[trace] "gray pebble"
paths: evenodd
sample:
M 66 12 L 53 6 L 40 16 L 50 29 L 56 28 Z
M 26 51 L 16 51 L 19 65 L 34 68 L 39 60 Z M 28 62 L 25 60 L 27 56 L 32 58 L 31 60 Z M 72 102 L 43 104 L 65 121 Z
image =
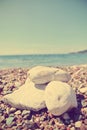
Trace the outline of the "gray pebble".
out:
M 68 113 L 65 113 L 62 115 L 63 119 L 68 120 L 71 118 L 69 117 Z
M 11 124 L 14 118 L 15 117 L 8 117 L 6 120 L 6 124 L 9 125 Z

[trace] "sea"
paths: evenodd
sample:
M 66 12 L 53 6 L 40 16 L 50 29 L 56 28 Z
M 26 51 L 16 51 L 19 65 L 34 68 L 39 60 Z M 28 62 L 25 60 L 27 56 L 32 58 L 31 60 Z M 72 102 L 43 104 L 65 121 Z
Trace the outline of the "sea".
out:
M 62 66 L 69 66 L 76 65 L 87 64 L 87 53 L 71 53 L 69 54 L 37 54 L 21 55 L 4 55 L 2 56 L 1 54 L 0 59 L 0 69 L 13 68 L 30 68 L 38 65 L 47 66 L 53 66 L 55 67 L 60 66 L 64 67 Z

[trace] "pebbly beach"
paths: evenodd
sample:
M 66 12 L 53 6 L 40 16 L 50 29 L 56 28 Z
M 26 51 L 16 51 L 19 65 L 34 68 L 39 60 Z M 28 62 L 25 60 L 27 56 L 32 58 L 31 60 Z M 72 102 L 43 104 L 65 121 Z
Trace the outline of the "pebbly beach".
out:
M 61 69 L 67 72 L 71 75 L 71 78 L 67 83 L 72 87 L 76 94 L 76 97 L 78 105 L 77 108 L 73 108 L 70 110 L 65 112 L 61 115 L 59 116 L 55 116 L 50 113 L 47 108 L 45 108 L 36 112 L 32 110 L 28 110 L 24 109 L 22 110 L 14 107 L 8 104 L 7 104 L 1 100 L 5 95 L 13 93 L 14 91 L 19 89 L 25 82 L 27 78 L 27 72 L 28 72 L 30 68 L 24 69 L 26 68 L 21 68 L 5 69 L 1 69 L 0 72 L 0 130 L 86 130 L 87 128 L 87 65 L 74 65 L 76 66 L 59 67 L 55 67 Z

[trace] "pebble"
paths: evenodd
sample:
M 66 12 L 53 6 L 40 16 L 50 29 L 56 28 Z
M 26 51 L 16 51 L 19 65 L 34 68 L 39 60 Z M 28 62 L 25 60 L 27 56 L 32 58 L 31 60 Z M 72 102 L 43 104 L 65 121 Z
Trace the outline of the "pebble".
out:
M 44 121 L 46 119 L 45 116 L 41 116 L 40 119 L 40 121 Z
M 76 128 L 80 128 L 82 123 L 82 121 L 77 121 L 76 123 L 75 121 L 75 126 Z
M 15 85 L 17 88 L 21 86 L 21 83 L 19 82 L 15 82 Z
M 83 87 L 85 88 L 80 88 L 79 92 L 80 91 L 82 93 L 86 93 L 87 91 L 87 87 Z
M 30 114 L 30 111 L 28 110 L 23 110 L 22 114 L 23 116 L 27 114 Z
M 3 104 L 1 104 L 0 107 L 4 109 L 5 111 L 5 105 Z
M 30 123 L 26 124 L 28 130 L 29 129 L 33 130 L 39 128 L 37 124 L 33 122 L 34 123 Z
M 0 123 L 4 121 L 5 120 L 4 116 L 0 116 Z
M 44 125 L 42 123 L 40 126 L 41 130 L 45 129 L 44 128 Z
M 6 94 L 9 94 L 13 92 L 11 90 L 7 90 Z
M 21 113 L 21 112 L 22 111 L 18 110 L 13 114 L 18 115 L 22 114 Z
M 10 108 L 8 106 L 6 109 L 6 113 L 9 114 Z
M 70 130 L 75 130 L 75 127 L 71 127 Z
M 65 113 L 62 115 L 63 119 L 68 120 L 70 120 L 70 118 L 68 114 L 69 113 Z
M 80 130 L 87 130 L 84 124 L 83 123 L 80 127 Z
M 14 114 L 12 113 L 11 112 L 10 117 L 14 117 Z
M 87 101 L 83 100 L 82 99 L 81 103 L 83 107 L 86 107 L 87 105 Z
M 87 106 L 86 108 L 82 108 L 81 111 L 83 115 L 86 115 L 87 113 Z
M 31 118 L 32 117 L 28 114 L 27 114 L 22 117 L 25 119 L 30 120 Z
M 87 119 L 85 119 L 84 122 L 85 125 L 87 125 Z
M 36 117 L 35 122 L 38 123 L 40 122 L 40 118 L 38 117 Z
M 8 112 L 13 113 L 16 111 L 16 108 L 12 108 L 14 107 L 10 108 L 10 111 Z
M 11 124 L 14 118 L 15 117 L 8 117 L 6 120 L 6 124 L 9 125 Z
M 70 123 L 70 120 L 66 120 L 63 122 L 67 125 L 71 124 Z

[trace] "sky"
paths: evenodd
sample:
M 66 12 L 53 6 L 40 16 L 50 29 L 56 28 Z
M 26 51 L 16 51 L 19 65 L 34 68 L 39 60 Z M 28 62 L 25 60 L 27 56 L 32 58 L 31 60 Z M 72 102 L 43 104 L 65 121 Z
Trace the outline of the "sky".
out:
M 83 50 L 87 49 L 87 0 L 0 0 L 0 55 L 22 54 L 45 54 L 62 53 L 66 53 Z

